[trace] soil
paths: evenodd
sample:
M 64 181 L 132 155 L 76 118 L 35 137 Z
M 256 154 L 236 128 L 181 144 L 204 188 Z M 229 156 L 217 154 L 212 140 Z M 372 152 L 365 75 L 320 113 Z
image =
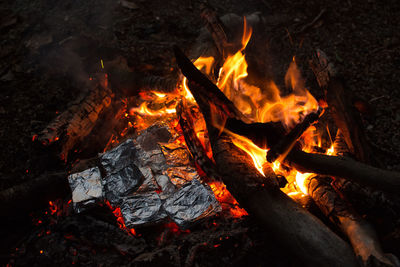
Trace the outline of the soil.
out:
M 49 151 L 31 139 L 41 130 L 87 87 L 88 77 L 101 70 L 101 60 L 109 61 L 122 56 L 133 71 L 148 74 L 169 75 L 178 71 L 171 48 L 175 43 L 187 51 L 194 43 L 202 24 L 199 14 L 199 0 L 148 1 L 140 0 L 51 0 L 4 0 L 0 7 L 0 86 L 0 118 L 2 126 L 0 130 L 0 190 L 22 183 L 46 171 L 66 169 L 64 163 L 49 156 Z M 313 94 L 320 95 L 307 60 L 316 48 L 322 49 L 335 63 L 348 85 L 365 109 L 363 116 L 366 131 L 377 158 L 385 168 L 400 171 L 400 92 L 398 85 L 400 74 L 400 2 L 395 0 L 300 1 L 278 0 L 262 1 L 210 0 L 219 14 L 233 13 L 244 15 L 258 11 L 266 18 L 270 43 L 265 45 L 280 51 L 276 75 L 278 82 L 294 55 Z M 119 247 L 116 241 L 96 240 L 96 234 L 79 225 L 90 224 L 90 217 L 72 215 L 47 218 L 46 227 L 30 223 L 43 215 L 44 209 L 28 216 L 8 217 L 3 213 L 5 225 L 1 232 L 1 262 L 19 265 L 89 264 L 94 265 L 160 265 L 168 262 L 173 266 L 187 265 L 204 266 L 232 263 L 237 266 L 250 261 L 255 265 L 296 266 L 296 260 L 286 256 L 283 248 L 275 247 L 264 230 L 258 228 L 250 218 L 236 219 L 213 218 L 187 233 L 176 234 L 160 246 L 144 236 L 150 231 L 163 232 L 155 227 L 143 230 L 142 237 L 124 242 L 130 244 L 128 249 Z M 400 238 L 399 217 L 387 221 L 382 213 L 373 220 L 386 250 L 400 256 Z M 100 234 L 119 231 L 109 230 L 110 225 L 97 226 Z M 304 29 L 322 10 L 326 10 L 320 20 Z M 41 234 L 42 238 L 33 238 L 51 228 L 51 234 Z M 217 230 L 210 230 L 213 223 L 218 224 Z M 76 231 L 73 237 L 66 235 Z

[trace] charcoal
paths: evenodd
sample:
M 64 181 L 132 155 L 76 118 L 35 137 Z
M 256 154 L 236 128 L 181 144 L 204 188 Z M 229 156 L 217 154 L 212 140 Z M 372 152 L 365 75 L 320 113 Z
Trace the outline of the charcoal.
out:
M 73 205 L 74 210 L 78 213 L 84 210 L 91 205 L 100 201 L 103 197 L 103 192 L 104 192 L 101 180 L 101 176 L 100 171 L 98 167 L 94 167 L 78 173 L 71 174 L 68 178 L 69 184 L 71 188 Z
M 167 218 L 167 214 L 165 212 L 162 208 L 162 202 L 158 194 L 154 192 L 149 192 L 151 193 L 135 194 L 132 196 L 125 198 L 120 206 L 125 225 L 128 227 L 134 227 L 142 225 L 146 225 L 156 223 L 162 220 Z
M 163 206 L 169 217 L 182 228 L 187 228 L 196 222 L 204 218 L 212 215 L 222 210 L 220 205 L 209 186 L 201 184 L 197 178 L 185 184 L 169 198 L 165 202 Z

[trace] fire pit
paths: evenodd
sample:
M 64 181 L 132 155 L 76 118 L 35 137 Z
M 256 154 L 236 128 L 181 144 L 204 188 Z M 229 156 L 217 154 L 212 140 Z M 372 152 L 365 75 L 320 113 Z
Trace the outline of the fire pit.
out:
M 89 214 L 106 214 L 111 209 L 120 229 L 118 238 L 140 248 L 143 234 L 160 248 L 157 253 L 163 253 L 166 240 L 176 235 L 178 240 L 200 225 L 218 224 L 213 220 L 218 217 L 231 222 L 243 221 L 251 219 L 306 266 L 400 266 L 400 262 L 394 254 L 384 253 L 374 228 L 352 207 L 352 200 L 344 195 L 355 191 L 368 201 L 398 208 L 397 195 L 400 191 L 400 173 L 378 168 L 367 140 L 359 112 L 349 100 L 350 92 L 326 54 L 318 48 L 309 62 L 320 88 L 324 96 L 317 100 L 309 91 L 294 56 L 284 77 L 285 88 L 281 88 L 273 79 L 257 76 L 258 68 L 247 63 L 247 47 L 252 44 L 252 33 L 266 21 L 258 12 L 243 18 L 232 13 L 219 19 L 211 7 L 204 5 L 202 15 L 206 28 L 190 55 L 193 62 L 175 45 L 174 52 L 181 74 L 173 78 L 152 76 L 131 78 L 140 90 L 115 89 L 116 70 L 113 62 L 101 62 L 105 70 L 94 78 L 96 85 L 40 132 L 32 137 L 34 141 L 56 149 L 59 157 L 70 167 L 67 173 L 47 174 L 31 183 L 3 192 L 1 197 L 13 207 L 50 185 L 56 191 L 70 188 L 71 196 L 68 202 L 52 203 L 52 213 L 67 217 L 75 214 L 94 227 L 115 229 L 112 223 L 104 225 L 85 216 Z M 121 253 L 134 254 L 141 264 L 152 258 L 153 254 L 140 251 L 132 252 L 110 237 L 106 236 Z M 197 250 L 211 245 L 204 241 L 188 250 L 185 265 L 192 265 Z M 232 235 L 226 234 L 213 236 L 221 241 L 242 233 L 240 229 L 232 229 Z M 63 231 L 81 223 L 72 218 Z M 102 151 L 95 158 L 83 159 L 97 149 Z M 155 239 L 146 229 L 158 229 Z M 67 240 L 74 240 L 75 235 L 64 235 Z M 210 246 L 218 249 L 219 243 Z

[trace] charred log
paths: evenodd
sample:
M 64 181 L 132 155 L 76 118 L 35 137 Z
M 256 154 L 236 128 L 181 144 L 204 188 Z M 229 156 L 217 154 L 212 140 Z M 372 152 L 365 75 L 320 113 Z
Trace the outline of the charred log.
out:
M 351 153 L 360 161 L 368 163 L 373 163 L 373 157 L 363 129 L 362 121 L 359 113 L 352 103 L 351 99 L 352 99 L 350 90 L 345 85 L 342 78 L 340 78 L 332 63 L 323 51 L 317 50 L 313 58 L 310 62 L 310 65 L 314 73 L 321 88 L 323 88 L 328 106 L 335 123 L 342 132 L 345 141 Z
M 375 189 L 370 187 L 364 186 L 358 183 L 338 177 L 335 178 L 334 186 L 344 194 L 350 196 L 354 197 L 360 202 L 361 202 L 359 206 L 364 207 L 371 207 L 369 208 L 385 211 L 383 212 L 392 216 L 396 216 L 400 211 L 400 199 L 398 195 L 392 194 Z M 334 146 L 336 155 L 347 155 L 349 154 L 347 146 L 339 129 L 335 137 Z
M 309 114 L 305 117 L 303 121 L 295 126 L 289 133 L 282 138 L 268 151 L 267 156 L 267 161 L 271 163 L 278 159 L 281 162 L 291 150 L 297 141 L 301 136 L 311 125 L 313 123 L 317 120 L 322 111 L 322 110 L 317 111 L 319 112 Z
M 359 162 L 347 157 L 337 156 L 332 156 L 320 154 L 308 153 L 295 149 L 288 154 L 286 159 L 289 165 L 302 172 L 314 173 L 328 176 L 339 177 L 381 190 L 398 194 L 400 191 L 400 173 L 384 170 Z
M 207 154 L 200 141 L 197 137 L 194 131 L 194 127 L 192 119 L 189 113 L 185 111 L 182 102 L 176 107 L 178 117 L 179 119 L 179 123 L 182 129 L 186 145 L 187 145 L 192 155 L 195 162 L 207 176 L 207 177 L 211 178 L 215 180 L 221 180 L 221 179 L 216 167 L 215 162 L 207 156 Z
M 112 92 L 108 87 L 96 86 L 84 96 L 74 103 L 65 111 L 57 117 L 42 131 L 38 135 L 38 140 L 46 146 L 56 142 L 61 147 L 60 152 L 60 158 L 67 159 L 69 152 L 77 143 L 90 134 L 90 133 L 95 126 L 99 117 L 102 113 L 106 112 L 112 101 L 113 96 Z
M 229 45 L 227 36 L 225 32 L 223 23 L 222 22 L 217 15 L 215 9 L 211 7 L 208 3 L 203 3 L 201 6 L 201 16 L 204 22 L 206 27 L 210 33 L 219 52 L 222 58 L 225 58 L 226 50 L 227 46 Z
M 388 255 L 384 254 L 381 247 L 376 233 L 370 224 L 367 222 L 350 207 L 347 202 L 343 200 L 339 194 L 334 189 L 331 185 L 332 179 L 317 175 L 305 180 L 305 185 L 309 194 L 324 214 L 336 225 L 340 228 L 343 233 L 347 236 L 353 247 L 355 253 L 363 266 L 398 266 L 399 262 L 395 256 L 390 254 Z

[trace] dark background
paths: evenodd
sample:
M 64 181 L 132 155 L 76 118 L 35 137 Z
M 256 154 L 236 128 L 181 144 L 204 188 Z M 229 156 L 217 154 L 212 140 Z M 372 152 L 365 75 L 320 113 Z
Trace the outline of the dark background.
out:
M 90 75 L 100 70 L 100 59 L 111 60 L 119 56 L 125 58 L 132 70 L 157 75 L 167 75 L 176 68 L 171 46 L 177 44 L 185 49 L 193 45 L 201 27 L 199 2 L 195 0 L 150 1 L 136 0 L 127 8 L 115 0 L 16 0 L 2 2 L 0 8 L 0 118 L 1 122 L 0 137 L 0 191 L 33 178 L 46 170 L 56 170 L 64 167 L 48 161 L 42 148 L 32 141 L 32 136 L 41 130 L 60 112 L 66 109 L 70 101 L 74 100 L 85 86 Z M 289 53 L 281 55 L 283 64 L 288 64 L 295 53 L 308 84 L 312 76 L 306 61 L 316 47 L 324 50 L 335 63 L 353 92 L 371 106 L 369 112 L 363 117 L 369 141 L 373 144 L 376 155 L 386 168 L 400 171 L 400 92 L 398 83 L 400 75 L 400 1 L 394 0 L 300 1 L 276 0 L 252 1 L 224 0 L 210 2 L 220 15 L 232 12 L 239 15 L 259 11 L 266 17 L 271 29 L 271 37 Z M 293 35 L 320 13 L 323 8 L 327 10 L 322 19 L 301 36 Z M 17 238 L 4 239 L 2 257 L 6 260 L 10 251 L 17 245 L 15 239 L 21 240 L 14 228 Z M 286 37 L 288 32 L 294 38 Z M 31 231 L 24 228 L 23 233 Z

